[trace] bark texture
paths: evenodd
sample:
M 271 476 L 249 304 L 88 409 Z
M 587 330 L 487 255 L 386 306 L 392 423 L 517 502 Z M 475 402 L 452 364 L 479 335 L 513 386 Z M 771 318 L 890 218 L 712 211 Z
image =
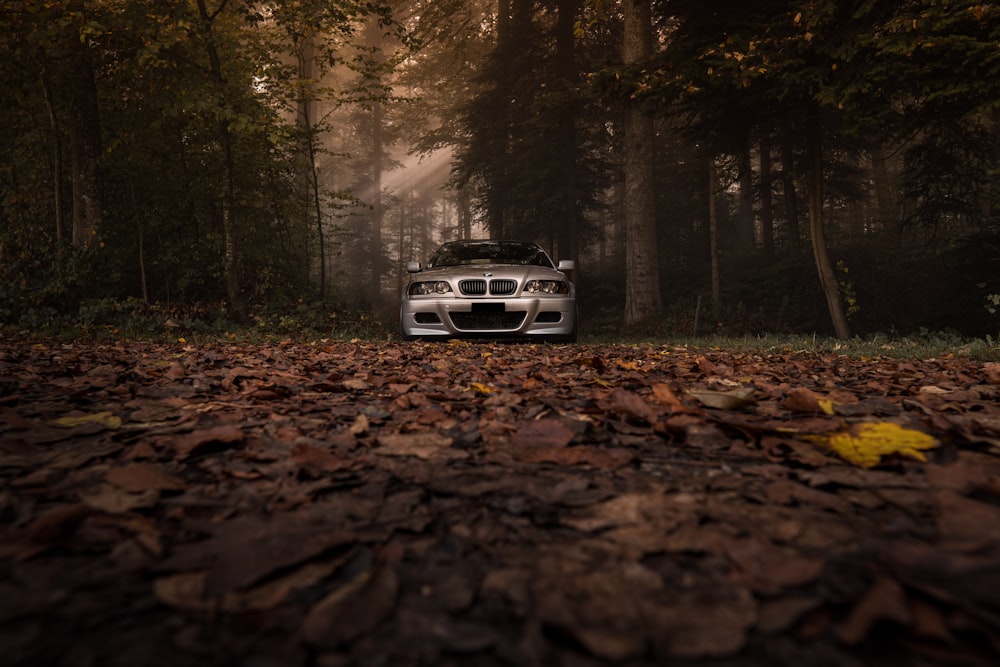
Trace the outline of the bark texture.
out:
M 630 100 L 626 106 L 624 124 L 624 150 L 625 196 L 624 208 L 626 249 L 626 285 L 625 324 L 630 325 L 658 315 L 662 308 L 659 278 L 655 212 L 654 147 L 655 133 L 653 119 L 642 111 L 636 102 Z M 642 62 L 649 57 L 652 47 L 652 35 L 649 0 L 626 0 L 624 4 L 624 41 L 623 58 L 626 65 Z

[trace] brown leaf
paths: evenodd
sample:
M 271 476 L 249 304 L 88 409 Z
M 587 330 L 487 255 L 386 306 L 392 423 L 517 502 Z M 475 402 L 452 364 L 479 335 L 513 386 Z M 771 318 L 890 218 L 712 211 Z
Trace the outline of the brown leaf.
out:
M 641 524 L 657 518 L 664 511 L 665 503 L 662 493 L 643 494 L 639 493 L 627 493 L 561 519 L 562 523 L 584 532 L 594 532 L 629 525 Z
M 192 456 L 211 445 L 230 445 L 244 441 L 245 433 L 235 425 L 228 424 L 206 429 L 197 430 L 178 439 L 174 445 L 179 458 L 187 458 Z
M 668 408 L 672 413 L 684 412 L 690 410 L 681 401 L 667 384 L 659 383 L 652 386 L 652 391 L 654 399 L 658 403 Z
M 245 588 L 273 573 L 308 560 L 333 549 L 350 543 L 354 539 L 351 534 L 313 523 L 305 516 L 286 515 L 275 517 L 248 515 L 229 520 L 219 526 L 210 538 L 197 542 L 184 544 L 175 549 L 174 555 L 162 565 L 161 570 L 207 570 L 206 594 L 217 595 Z
M 89 507 L 97 511 L 112 514 L 124 514 L 139 509 L 154 507 L 158 498 L 158 492 L 152 490 L 139 493 L 130 492 L 109 484 L 103 484 L 98 486 L 90 488 L 79 494 L 80 500 Z
M 727 547 L 727 556 L 739 567 L 739 572 L 734 576 L 738 580 L 743 581 L 754 590 L 763 594 L 772 595 L 788 588 L 795 588 L 811 583 L 818 578 L 824 566 L 823 559 L 800 556 L 790 549 L 776 545 L 764 539 L 757 538 L 733 539 Z
M 453 439 L 434 432 L 422 432 L 384 434 L 377 437 L 379 448 L 375 450 L 376 454 L 387 456 L 412 456 L 426 460 L 435 457 L 441 457 L 449 459 L 463 459 L 468 457 L 468 452 L 452 448 Z
M 526 447 L 552 447 L 556 448 L 568 446 L 575 434 L 561 419 L 551 418 L 528 421 L 521 425 L 512 437 L 513 442 Z
M 202 612 L 211 610 L 214 606 L 213 601 L 206 598 L 205 592 L 207 576 L 206 572 L 202 571 L 180 573 L 157 578 L 153 583 L 153 592 L 157 599 L 168 606 L 187 611 L 193 611 Z
M 903 625 L 909 625 L 912 619 L 904 591 L 897 581 L 881 576 L 875 582 L 861 601 L 855 606 L 847 620 L 838 630 L 838 638 L 849 646 L 857 646 L 869 636 L 878 622 L 891 621 Z
M 184 365 L 175 361 L 169 367 L 165 372 L 164 377 L 171 380 L 181 380 L 187 377 L 188 372 Z
M 110 469 L 106 475 L 107 481 L 131 493 L 141 493 L 145 491 L 176 491 L 185 489 L 185 483 L 180 479 L 169 474 L 156 464 L 144 463 L 135 463 L 121 467 Z
M 729 391 L 689 390 L 687 393 L 707 407 L 717 409 L 730 411 L 743 409 L 756 403 L 755 390 L 751 387 L 743 387 Z
M 699 356 L 696 360 L 697 366 L 701 372 L 708 376 L 713 376 L 717 374 L 718 370 L 715 364 L 703 356 Z
M 303 443 L 294 445 L 290 454 L 290 459 L 293 464 L 314 473 L 320 472 L 331 473 L 350 467 L 353 463 L 351 460 L 342 458 L 337 456 L 329 450 L 322 449 Z
M 652 425 L 657 419 L 656 411 L 639 395 L 624 389 L 614 389 L 602 404 L 606 410 L 632 418 L 644 420 Z
M 370 425 L 368 417 L 364 414 L 358 414 L 355 418 L 349 430 L 352 435 L 359 436 L 365 435 L 368 432 Z
M 965 497 L 948 490 L 942 490 L 934 494 L 938 509 L 937 523 L 938 531 L 945 540 L 960 540 L 980 544 L 1000 544 L 1000 506 Z
M 664 608 L 654 607 L 647 612 L 649 626 L 664 629 L 651 635 L 651 640 L 658 654 L 681 660 L 692 660 L 733 656 L 740 652 L 746 644 L 748 633 L 757 620 L 757 604 L 751 592 L 741 587 L 729 587 L 725 589 L 700 594 L 696 591 L 680 593 L 669 607 Z
M 44 544 L 50 544 L 59 542 L 70 537 L 84 520 L 93 513 L 92 509 L 83 503 L 76 503 L 68 505 L 61 505 L 38 516 L 30 525 L 30 536 L 33 541 Z
M 629 450 L 621 449 L 601 449 L 583 446 L 563 447 L 550 447 L 520 446 L 514 448 L 512 452 L 515 459 L 527 463 L 551 463 L 568 466 L 581 465 L 588 465 L 605 469 L 619 469 L 629 464 L 635 459 L 635 454 Z
M 4 424 L 10 430 L 15 431 L 19 431 L 31 429 L 33 425 L 31 422 L 25 419 L 13 408 L 3 408 L 0 412 L 0 424 Z
M 782 406 L 793 412 L 806 413 L 815 413 L 833 415 L 833 401 L 828 400 L 821 397 L 814 392 L 807 388 L 796 388 L 789 391 L 785 400 L 783 401 Z
M 310 645 L 321 647 L 338 647 L 359 637 L 377 627 L 394 609 L 399 589 L 399 578 L 393 567 L 387 565 L 376 571 L 365 570 L 344 585 L 332 591 L 310 609 L 302 625 L 302 637 Z

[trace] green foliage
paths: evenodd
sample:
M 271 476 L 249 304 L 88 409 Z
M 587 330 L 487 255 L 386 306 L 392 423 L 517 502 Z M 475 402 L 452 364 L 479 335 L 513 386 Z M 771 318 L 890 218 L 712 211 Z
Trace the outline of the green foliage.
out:
M 301 296 L 315 287 L 310 265 L 316 244 L 314 220 L 307 206 L 310 185 L 301 177 L 311 157 L 303 156 L 294 112 L 305 96 L 314 101 L 373 99 L 381 93 L 371 85 L 371 72 L 391 65 L 374 61 L 372 47 L 363 43 L 357 27 L 371 14 L 386 31 L 407 42 L 385 3 L 345 0 L 317 3 L 273 2 L 266 18 L 249 2 L 207 3 L 212 19 L 203 21 L 194 2 L 53 3 L 34 1 L 4 4 L 0 17 L 0 42 L 6 47 L 0 77 L 6 91 L 0 113 L 8 138 L 0 153 L 0 315 L 7 322 L 42 304 L 59 313 L 73 313 L 83 298 L 147 298 L 167 302 L 221 299 L 225 293 L 222 216 L 224 151 L 219 128 L 225 128 L 236 167 L 232 211 L 235 220 L 238 276 L 251 301 L 277 293 Z M 80 50 L 93 63 L 104 151 L 100 158 L 105 206 L 95 257 L 71 257 L 68 249 L 72 223 L 70 151 L 73 130 L 66 63 Z M 337 67 L 355 74 L 341 90 L 309 88 L 290 64 L 305 34 L 314 34 L 317 76 Z M 217 60 L 224 79 L 221 86 L 212 76 L 212 60 Z M 62 210 L 61 230 L 54 217 L 57 207 Z
M 988 195 L 991 167 L 995 169 L 996 152 L 991 143 L 995 140 L 986 128 L 974 121 L 960 124 L 934 125 L 907 147 L 904 158 L 906 167 L 903 178 L 903 196 L 916 203 L 906 221 L 932 228 L 960 222 L 981 228 L 988 223 L 986 209 L 982 204 Z
M 547 21 L 519 14 L 506 35 L 498 35 L 494 47 L 473 77 L 475 95 L 457 112 L 466 133 L 458 140 L 454 184 L 474 192 L 479 216 L 493 235 L 551 241 L 567 230 L 585 238 L 590 232 L 588 214 L 596 209 L 598 194 L 606 185 L 609 165 L 602 152 L 607 140 L 603 126 L 605 114 L 590 91 L 576 80 L 576 61 L 588 58 L 576 42 L 572 53 L 560 52 L 556 20 Z M 561 3 L 556 13 L 562 21 L 561 13 L 571 9 L 572 3 Z
M 162 341 L 189 340 L 253 341 L 343 339 L 361 338 L 371 340 L 385 338 L 399 327 L 395 322 L 390 324 L 366 310 L 317 302 L 290 303 L 282 307 L 258 306 L 252 310 L 250 325 L 242 326 L 231 320 L 223 302 L 192 302 L 174 306 L 158 303 L 144 303 L 136 299 L 101 298 L 84 300 L 75 312 L 63 312 L 47 306 L 28 307 L 16 319 L 0 322 L 0 330 L 6 334 L 63 340 L 149 340 Z

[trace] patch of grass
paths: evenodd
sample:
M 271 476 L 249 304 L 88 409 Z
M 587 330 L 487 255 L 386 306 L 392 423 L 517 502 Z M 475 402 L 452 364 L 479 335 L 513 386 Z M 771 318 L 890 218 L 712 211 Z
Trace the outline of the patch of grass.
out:
M 228 314 L 223 304 L 205 303 L 168 306 L 161 304 L 147 304 L 131 299 L 123 301 L 103 299 L 84 303 L 75 314 L 60 313 L 50 308 L 39 308 L 26 311 L 13 321 L 0 326 L 0 337 L 10 339 L 108 342 L 134 340 L 157 342 L 194 342 L 270 343 L 288 340 L 300 341 L 368 339 L 373 340 L 388 338 L 390 327 L 379 318 L 363 309 L 320 303 L 301 303 L 279 308 L 258 307 L 251 310 L 248 323 L 238 324 Z
M 912 336 L 894 337 L 880 334 L 863 338 L 857 337 L 845 341 L 829 337 L 794 335 L 774 335 L 766 334 L 741 336 L 711 335 L 692 337 L 673 335 L 651 335 L 647 334 L 606 336 L 583 335 L 579 341 L 583 344 L 668 344 L 698 350 L 725 350 L 731 352 L 753 352 L 765 354 L 800 353 L 827 353 L 859 358 L 884 357 L 906 359 L 922 359 L 960 357 L 983 361 L 1000 361 L 1000 340 L 991 337 L 971 339 L 947 332 L 939 333 L 921 332 Z
M 331 340 L 399 340 L 397 323 L 389 310 L 375 315 L 362 306 L 344 307 L 318 302 L 302 302 L 277 308 L 259 307 L 251 310 L 249 323 L 240 325 L 229 318 L 222 304 L 189 304 L 182 306 L 147 304 L 131 299 L 122 301 L 102 299 L 84 303 L 76 314 L 62 314 L 44 306 L 21 314 L 19 318 L 0 327 L 0 339 L 114 342 L 133 340 L 166 342 L 266 344 L 285 341 L 308 342 Z M 669 344 L 697 350 L 720 350 L 769 354 L 792 353 L 831 353 L 860 358 L 886 357 L 908 359 L 960 357 L 983 361 L 1000 361 L 1000 337 L 969 338 L 953 331 L 932 332 L 924 329 L 907 336 L 878 334 L 842 341 L 827 336 L 761 333 L 730 335 L 723 332 L 695 336 L 679 333 L 692 328 L 671 319 L 651 321 L 626 330 L 610 317 L 582 321 L 580 344 Z

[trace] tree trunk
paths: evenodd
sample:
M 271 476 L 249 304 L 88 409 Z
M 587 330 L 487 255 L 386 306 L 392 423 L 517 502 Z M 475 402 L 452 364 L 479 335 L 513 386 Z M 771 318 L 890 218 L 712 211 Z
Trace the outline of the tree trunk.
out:
M 55 239 L 57 248 L 62 249 L 64 239 L 65 221 L 63 195 L 63 168 L 62 153 L 63 149 L 60 131 L 51 94 L 47 71 L 44 67 L 40 81 L 44 102 L 46 107 L 53 144 L 52 148 L 53 162 L 52 160 Z
M 371 113 L 372 122 L 371 153 L 370 157 L 371 163 L 372 188 L 369 257 L 371 269 L 369 290 L 374 301 L 378 301 L 381 295 L 381 281 L 384 270 L 382 241 L 384 218 L 384 203 L 382 197 L 382 174 L 385 149 L 383 135 L 383 105 L 380 99 L 375 99 L 372 104 Z M 368 20 L 366 31 L 366 44 L 372 50 L 374 63 L 377 67 L 382 64 L 380 24 L 376 17 Z M 374 80 L 369 84 L 377 88 L 381 82 L 381 74 L 376 74 Z
M 377 302 L 381 292 L 381 280 L 383 271 L 382 250 L 382 232 L 384 212 L 382 197 L 382 162 L 384 149 L 382 135 L 382 103 L 377 100 L 373 103 L 372 112 L 372 120 L 373 126 L 371 159 L 372 177 L 372 208 L 369 251 L 371 267 L 370 286 L 371 298 Z
M 558 18 L 556 28 L 556 64 L 557 74 L 562 81 L 567 101 L 560 110 L 556 138 L 557 146 L 555 152 L 562 167 L 561 178 L 560 208 L 556 222 L 556 245 L 558 258 L 578 260 L 577 235 L 579 224 L 579 214 L 577 202 L 577 175 L 579 162 L 576 133 L 577 107 L 570 94 L 579 81 L 575 57 L 574 27 L 578 2 L 574 0 L 557 0 Z
M 307 94 L 308 88 L 303 87 L 303 97 L 298 100 L 298 122 L 304 138 L 308 171 L 308 184 L 307 189 L 311 194 L 310 206 L 313 210 L 317 236 L 319 259 L 319 294 L 321 301 L 327 297 L 326 272 L 326 251 L 317 157 L 317 132 L 314 126 L 314 110 L 316 106 L 316 100 Z M 298 74 L 300 81 L 315 81 L 315 56 L 314 35 L 310 34 L 302 39 L 299 45 Z
M 456 198 L 456 204 L 458 220 L 459 234 L 459 239 L 471 239 L 472 235 L 472 218 L 470 196 L 469 192 L 467 188 L 461 188 L 458 192 Z
M 786 222 L 791 250 L 793 255 L 797 258 L 802 254 L 797 195 L 795 183 L 795 166 L 792 140 L 790 131 L 786 129 L 782 135 L 781 157 L 782 165 L 782 177 L 783 195 L 786 212 Z
M 654 142 L 655 136 L 653 119 L 642 111 L 637 103 L 631 100 L 626 103 L 624 123 L 624 156 L 625 196 L 624 201 L 626 272 L 625 324 L 630 325 L 659 315 L 662 309 L 660 292 L 655 220 Z M 624 44 L 623 59 L 626 65 L 640 63 L 650 56 L 652 49 L 651 9 L 649 0 L 624 0 Z
M 102 148 L 96 82 L 89 52 L 85 44 L 77 42 L 72 45 L 64 84 L 69 103 L 69 118 L 68 129 L 70 137 L 73 215 L 72 246 L 85 252 L 96 245 L 103 219 L 103 200 L 100 167 Z
M 750 252 L 756 248 L 754 211 L 753 204 L 754 200 L 753 173 L 751 162 L 750 144 L 748 140 L 738 154 L 739 172 L 738 176 L 739 182 L 738 212 L 737 219 L 736 240 L 737 246 L 741 251 Z
M 772 196 L 771 142 L 768 135 L 764 133 L 759 142 L 760 160 L 760 179 L 759 183 L 760 193 L 760 211 L 762 240 L 766 257 L 770 259 L 774 257 L 774 228 Z
M 815 262 L 820 281 L 825 295 L 836 336 L 841 339 L 850 339 L 850 331 L 843 307 L 836 277 L 826 244 L 822 212 L 823 203 L 822 184 L 823 179 L 822 168 L 822 146 L 821 135 L 822 129 L 818 111 L 814 111 L 809 117 L 807 133 L 809 169 L 809 209 L 810 231 Z
M 715 325 L 721 321 L 721 280 L 718 243 L 718 219 L 716 201 L 717 178 L 714 158 L 710 156 L 708 167 L 708 197 L 711 274 L 712 308 L 712 316 Z
M 238 271 L 239 263 L 236 237 L 235 204 L 235 169 L 231 131 L 227 120 L 220 120 L 218 127 L 218 138 L 222 155 L 221 209 L 223 233 L 223 265 L 230 315 L 239 322 L 246 322 L 247 316 Z M 225 5 L 225 0 L 220 5 L 214 13 L 209 13 L 205 0 L 197 0 L 198 9 L 203 26 L 206 50 L 209 59 L 211 75 L 216 87 L 219 103 L 226 104 L 227 88 L 212 30 L 215 18 Z
M 878 210 L 875 216 L 883 230 L 894 229 L 899 219 L 899 209 L 896 196 L 896 189 L 889 168 L 889 160 L 885 153 L 884 145 L 877 143 L 870 152 L 874 187 Z

